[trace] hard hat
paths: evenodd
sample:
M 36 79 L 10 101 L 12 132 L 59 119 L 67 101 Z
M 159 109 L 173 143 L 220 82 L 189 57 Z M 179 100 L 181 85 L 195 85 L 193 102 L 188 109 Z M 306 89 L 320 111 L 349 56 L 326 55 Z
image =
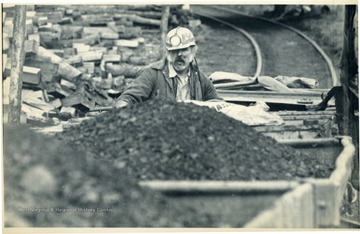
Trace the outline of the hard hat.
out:
M 192 32 L 188 29 L 183 27 L 178 27 L 169 31 L 166 37 L 166 49 L 169 50 L 175 50 L 187 48 L 191 46 L 195 46 L 196 45 L 194 36 Z

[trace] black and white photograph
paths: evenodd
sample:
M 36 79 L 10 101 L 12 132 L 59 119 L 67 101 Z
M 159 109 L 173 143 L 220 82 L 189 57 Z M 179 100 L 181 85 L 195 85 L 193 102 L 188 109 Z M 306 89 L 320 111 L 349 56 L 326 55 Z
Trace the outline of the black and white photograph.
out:
M 359 146 L 358 15 L 357 0 L 339 4 L 285 4 L 161 3 L 131 3 L 123 3 L 2 3 L 2 173 L 3 233 L 43 233 L 75 231 L 102 232 L 126 231 L 163 232 L 215 232 L 320 230 L 353 231 L 360 228 L 359 200 Z

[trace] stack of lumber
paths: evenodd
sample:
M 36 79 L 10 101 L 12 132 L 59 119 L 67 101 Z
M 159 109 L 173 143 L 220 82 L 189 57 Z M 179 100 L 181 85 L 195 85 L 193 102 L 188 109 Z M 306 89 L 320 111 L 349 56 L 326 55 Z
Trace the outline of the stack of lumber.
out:
M 38 118 L 46 116 L 50 112 L 58 115 L 79 116 L 98 107 L 111 106 L 113 102 L 144 66 L 159 59 L 160 51 L 160 38 L 161 6 L 91 5 L 79 5 L 75 6 L 63 5 L 28 5 L 27 10 L 25 45 L 25 59 L 22 76 L 22 90 L 27 94 L 23 96 L 23 109 L 29 116 L 35 113 Z M 14 7 L 4 5 L 3 26 L 3 76 L 4 89 L 9 89 L 9 79 L 11 58 L 9 54 L 13 32 Z M 4 96 L 4 105 L 8 97 Z M 31 102 L 26 99 L 32 96 Z

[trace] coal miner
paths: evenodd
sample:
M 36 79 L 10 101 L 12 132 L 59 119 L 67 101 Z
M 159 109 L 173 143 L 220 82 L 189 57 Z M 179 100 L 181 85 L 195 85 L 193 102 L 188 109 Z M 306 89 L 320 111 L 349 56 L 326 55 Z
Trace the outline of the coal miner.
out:
M 166 56 L 161 60 L 144 68 L 137 77 L 117 100 L 114 104 L 115 107 L 123 107 L 132 104 L 146 101 L 150 99 L 159 99 L 177 102 L 178 101 L 197 100 L 197 101 L 222 100 L 217 93 L 211 81 L 198 67 L 195 57 L 197 50 L 195 39 L 193 33 L 188 29 L 184 27 L 178 27 L 169 31 L 166 37 Z

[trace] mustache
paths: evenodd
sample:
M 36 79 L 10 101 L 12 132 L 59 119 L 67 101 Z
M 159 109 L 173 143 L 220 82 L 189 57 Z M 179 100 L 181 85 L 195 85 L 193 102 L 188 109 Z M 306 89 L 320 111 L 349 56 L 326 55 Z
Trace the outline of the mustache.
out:
M 185 60 L 181 58 L 180 58 L 176 58 L 174 62 L 183 62 L 184 64 Z

